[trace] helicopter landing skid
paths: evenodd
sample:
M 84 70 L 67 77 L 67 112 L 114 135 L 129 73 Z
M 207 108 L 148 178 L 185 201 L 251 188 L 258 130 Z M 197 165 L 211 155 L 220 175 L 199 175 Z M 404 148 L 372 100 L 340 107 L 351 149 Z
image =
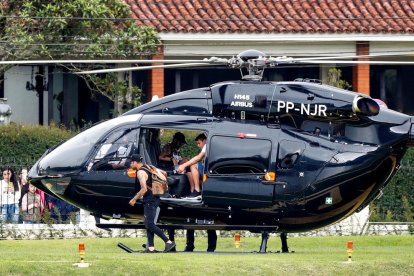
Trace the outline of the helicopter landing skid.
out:
M 118 243 L 117 246 L 129 253 L 140 253 L 143 251 L 137 251 L 133 250 L 129 247 L 121 243 Z

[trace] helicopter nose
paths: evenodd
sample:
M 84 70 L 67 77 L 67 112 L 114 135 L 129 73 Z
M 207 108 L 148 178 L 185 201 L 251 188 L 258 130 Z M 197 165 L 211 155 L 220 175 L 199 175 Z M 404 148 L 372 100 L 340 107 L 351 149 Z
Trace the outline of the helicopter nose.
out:
M 65 177 L 61 175 L 56 175 L 52 176 L 48 175 L 39 175 L 36 170 L 35 166 L 29 171 L 28 176 L 29 182 L 36 187 L 46 192 L 55 196 L 60 197 L 64 196 L 66 190 L 71 182 L 71 177 Z

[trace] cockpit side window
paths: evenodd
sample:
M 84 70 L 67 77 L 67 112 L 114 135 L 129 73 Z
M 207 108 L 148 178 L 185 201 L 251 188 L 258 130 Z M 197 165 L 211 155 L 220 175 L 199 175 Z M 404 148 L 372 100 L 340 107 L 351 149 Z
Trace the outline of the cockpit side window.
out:
M 89 164 L 88 170 L 123 170 L 128 167 L 130 162 L 130 158 L 132 154 L 137 153 L 138 145 L 137 138 L 138 130 L 131 128 L 123 128 L 116 130 L 107 136 L 107 137 L 100 146 L 94 157 Z

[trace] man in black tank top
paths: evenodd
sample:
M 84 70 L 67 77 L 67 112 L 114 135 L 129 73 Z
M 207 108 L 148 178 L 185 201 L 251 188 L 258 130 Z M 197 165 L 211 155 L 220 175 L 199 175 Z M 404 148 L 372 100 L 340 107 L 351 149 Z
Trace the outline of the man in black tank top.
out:
M 159 227 L 155 224 L 154 220 L 156 216 L 156 212 L 160 202 L 160 198 L 158 196 L 154 196 L 151 190 L 152 186 L 152 175 L 142 168 L 143 165 L 142 158 L 139 154 L 133 154 L 131 157 L 131 168 L 136 169 L 137 171 L 137 179 L 140 185 L 140 189 L 138 193 L 130 200 L 129 204 L 133 207 L 138 199 L 143 198 L 144 210 L 144 223 L 147 230 L 148 247 L 144 252 L 148 253 L 152 253 L 156 252 L 154 245 L 154 235 L 159 236 L 165 243 L 165 248 L 164 252 L 168 252 L 172 250 L 176 245 L 173 241 L 169 240 Z

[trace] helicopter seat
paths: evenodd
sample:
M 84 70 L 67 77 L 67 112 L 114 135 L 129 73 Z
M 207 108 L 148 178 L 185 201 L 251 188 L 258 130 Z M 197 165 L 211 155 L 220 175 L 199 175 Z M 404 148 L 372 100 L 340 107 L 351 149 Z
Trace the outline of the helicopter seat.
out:
M 190 187 L 187 176 L 184 174 L 173 174 L 169 176 L 168 177 L 169 194 L 176 197 L 182 197 L 189 193 L 190 191 L 189 187 Z
M 145 162 L 156 167 L 159 167 L 158 161 L 157 148 L 153 141 L 152 142 L 149 138 L 149 133 L 147 129 L 145 129 L 141 132 L 143 132 L 142 136 L 140 138 L 139 148 L 139 152 L 141 153 L 144 158 Z

